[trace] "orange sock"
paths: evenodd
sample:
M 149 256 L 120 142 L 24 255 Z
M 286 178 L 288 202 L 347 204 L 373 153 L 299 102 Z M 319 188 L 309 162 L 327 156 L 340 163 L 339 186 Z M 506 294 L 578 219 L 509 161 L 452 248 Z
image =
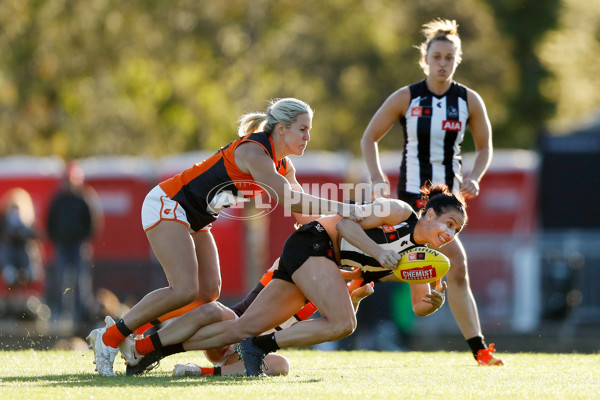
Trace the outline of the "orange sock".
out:
M 201 375 L 204 376 L 210 375 L 210 376 L 214 375 L 214 367 L 201 367 Z
M 136 340 L 136 351 L 141 355 L 146 355 L 150 353 L 155 350 L 154 344 L 153 344 L 150 336 L 149 336 L 142 339 Z
M 108 328 L 102 337 L 103 342 L 108 346 L 115 348 L 117 348 L 126 337 L 118 330 L 116 325 L 112 325 L 112 326 Z
M 260 283 L 264 286 L 265 286 L 271 281 L 273 276 L 273 272 L 272 271 L 270 272 L 266 272 L 262 277 L 260 281 Z
M 305 306 L 296 313 L 296 316 L 301 320 L 306 320 L 312 316 L 317 310 L 317 308 L 312 302 L 308 302 Z
M 170 312 L 161 316 L 157 318 L 158 321 L 163 322 L 170 319 L 181 316 L 182 315 L 206 303 L 198 301 L 193 301 L 193 302 L 185 306 Z
M 139 335 L 143 335 L 146 331 L 155 326 L 151 323 L 147 323 L 139 328 L 135 331 L 135 334 Z

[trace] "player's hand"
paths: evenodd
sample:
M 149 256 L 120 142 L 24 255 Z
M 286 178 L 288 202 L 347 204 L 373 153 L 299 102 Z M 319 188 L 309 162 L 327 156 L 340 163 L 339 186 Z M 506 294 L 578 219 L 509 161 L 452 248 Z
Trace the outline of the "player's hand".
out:
M 382 267 L 388 268 L 395 269 L 400 261 L 401 257 L 400 253 L 393 250 L 388 250 L 381 248 L 380 253 L 376 258 Z
M 375 283 L 371 282 L 363 286 L 361 286 L 355 289 L 351 292 L 351 296 L 352 300 L 355 304 L 374 293 L 374 284 Z
M 479 183 L 479 182 L 474 179 L 467 178 L 465 179 L 464 179 L 461 185 L 460 193 L 466 198 L 473 198 L 479 195 L 480 190 Z
M 343 217 L 347 218 L 356 222 L 360 222 L 365 216 L 365 212 L 362 206 L 355 204 L 343 204 L 338 211 L 338 214 Z
M 445 281 L 442 281 L 436 288 L 435 290 L 431 290 L 431 293 L 425 295 L 425 298 L 423 298 L 423 301 L 432 305 L 436 311 L 438 309 L 444 304 L 445 300 L 445 292 L 447 288 L 447 285 Z
M 371 184 L 371 198 L 373 201 L 379 198 L 390 198 L 390 183 L 386 180 L 373 180 Z

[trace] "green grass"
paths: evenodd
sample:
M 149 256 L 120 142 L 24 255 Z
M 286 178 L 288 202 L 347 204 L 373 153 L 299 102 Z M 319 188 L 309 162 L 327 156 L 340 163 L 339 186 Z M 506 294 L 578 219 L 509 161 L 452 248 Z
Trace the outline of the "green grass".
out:
M 172 378 L 169 373 L 176 362 L 194 362 L 207 365 L 200 352 L 175 355 L 165 359 L 157 370 L 138 377 L 125 377 L 123 364 L 118 360 L 115 367 L 118 377 L 98 377 L 93 370 L 92 351 L 0 351 L 0 399 L 62 399 L 195 399 L 238 399 L 242 400 L 265 399 L 375 399 L 379 400 L 412 398 L 419 399 L 596 399 L 600 397 L 600 354 L 501 354 L 507 363 L 505 367 L 478 367 L 469 353 L 460 352 L 409 353 L 369 352 L 327 352 L 290 350 L 279 352 L 292 360 L 290 376 L 271 378 L 214 377 Z

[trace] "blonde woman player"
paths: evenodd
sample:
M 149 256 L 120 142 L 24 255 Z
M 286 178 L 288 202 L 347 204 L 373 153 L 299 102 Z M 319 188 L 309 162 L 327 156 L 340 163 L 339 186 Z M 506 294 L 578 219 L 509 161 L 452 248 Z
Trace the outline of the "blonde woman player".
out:
M 238 133 L 240 138 L 219 149 L 212 157 L 159 184 L 148 193 L 142 206 L 142 224 L 152 248 L 166 275 L 169 285 L 150 292 L 128 311 L 116 324 L 93 330 L 88 336 L 89 346 L 94 352 L 94 362 L 99 375 L 114 376 L 113 363 L 123 341 L 138 328 L 157 319 L 178 316 L 204 303 L 216 300 L 220 295 L 221 280 L 217 249 L 210 227 L 222 210 L 266 191 L 292 212 L 308 215 L 337 214 L 360 220 L 355 206 L 319 198 L 304 193 L 296 179 L 294 167 L 288 155 L 302 155 L 310 139 L 313 112 L 309 105 L 297 99 L 287 98 L 272 102 L 265 112 L 247 114 L 241 117 Z

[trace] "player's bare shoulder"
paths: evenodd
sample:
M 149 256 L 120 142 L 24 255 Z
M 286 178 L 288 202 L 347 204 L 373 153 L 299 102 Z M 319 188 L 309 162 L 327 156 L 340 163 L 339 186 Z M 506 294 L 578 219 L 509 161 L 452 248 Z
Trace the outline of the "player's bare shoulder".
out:
M 410 89 L 407 85 L 393 92 L 387 99 L 386 102 L 389 106 L 389 107 L 394 109 L 398 115 L 403 116 L 408 108 L 410 103 L 411 95 Z
M 468 106 L 470 110 L 480 110 L 484 108 L 484 103 L 481 97 L 477 92 L 470 88 L 466 87 L 465 86 L 467 93 L 467 100 Z
M 241 142 L 235 150 L 235 160 L 236 164 L 240 170 L 246 173 L 250 172 L 252 168 L 261 165 L 268 165 L 272 164 L 272 161 L 265 149 L 260 145 L 252 141 Z

